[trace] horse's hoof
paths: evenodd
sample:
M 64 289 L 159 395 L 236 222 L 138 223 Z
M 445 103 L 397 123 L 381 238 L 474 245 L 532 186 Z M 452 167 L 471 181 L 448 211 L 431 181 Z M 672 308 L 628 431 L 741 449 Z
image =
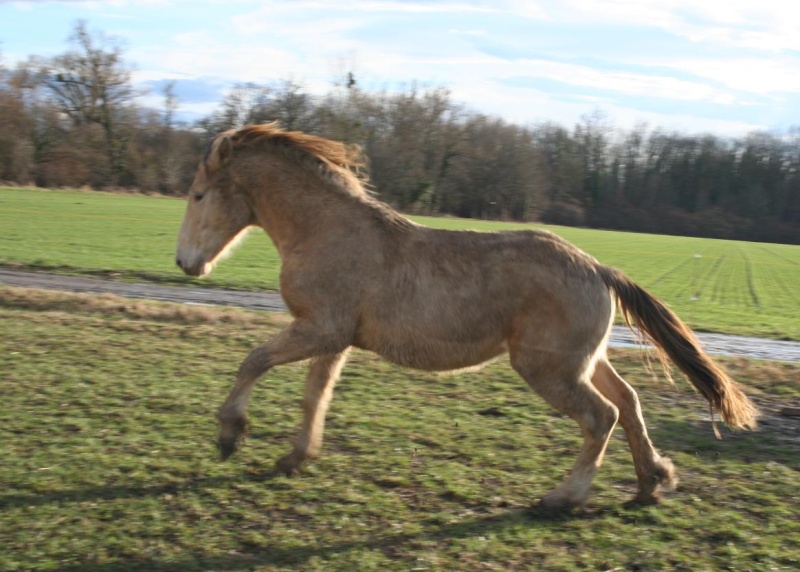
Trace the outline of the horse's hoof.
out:
M 676 489 L 678 484 L 678 478 L 675 473 L 675 469 L 671 459 L 664 457 L 660 457 L 657 462 L 657 465 L 654 477 L 659 486 L 665 490 L 672 491 Z
M 293 452 L 288 454 L 277 461 L 274 467 L 273 474 L 289 477 L 297 476 L 300 472 L 303 463 L 305 459 L 297 455 Z
M 234 438 L 233 440 L 227 439 L 220 439 L 218 443 L 220 454 L 220 460 L 225 461 L 229 458 L 236 452 L 237 448 L 237 442 Z
M 660 492 L 665 491 L 673 491 L 677 488 L 678 479 L 675 473 L 674 466 L 670 458 L 662 457 L 657 460 L 654 468 L 649 477 L 640 477 L 639 485 L 639 489 L 636 496 L 625 504 L 626 507 L 647 506 L 659 504 L 661 500 Z
M 245 417 L 240 417 L 234 420 L 220 421 L 220 431 L 218 441 L 218 445 L 220 452 L 220 460 L 225 461 L 237 451 L 240 443 L 249 431 L 249 423 Z
M 557 492 L 553 492 L 544 496 L 539 503 L 537 507 L 539 509 L 546 512 L 568 512 L 582 507 L 583 503 L 569 498 Z

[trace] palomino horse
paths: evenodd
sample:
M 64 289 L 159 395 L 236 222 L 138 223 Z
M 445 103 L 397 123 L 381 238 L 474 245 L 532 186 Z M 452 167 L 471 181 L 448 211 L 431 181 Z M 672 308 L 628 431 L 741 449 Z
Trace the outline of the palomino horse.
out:
M 434 230 L 413 223 L 370 195 L 357 174 L 360 163 L 358 148 L 267 124 L 226 131 L 216 137 L 196 174 L 178 241 L 176 262 L 188 275 L 203 276 L 248 227 L 259 226 L 269 234 L 281 257 L 280 290 L 294 319 L 280 334 L 253 349 L 240 365 L 234 387 L 219 412 L 221 458 L 229 457 L 248 428 L 245 409 L 256 380 L 274 366 L 311 358 L 305 389 L 302 426 L 292 451 L 276 463 L 276 470 L 290 475 L 320 450 L 326 410 L 350 346 L 372 351 L 395 363 L 425 370 L 452 370 L 474 366 L 508 351 L 511 365 L 538 394 L 581 426 L 585 440 L 567 480 L 541 500 L 546 507 L 583 505 L 617 420 L 626 431 L 638 479 L 637 502 L 655 502 L 660 487 L 674 484 L 672 462 L 658 454 L 648 436 L 636 392 L 617 374 L 605 355 L 617 299 L 625 316 L 665 355 L 675 363 L 731 427 L 755 427 L 756 410 L 738 386 L 704 353 L 692 332 L 664 304 L 626 277 L 552 233 L 534 230 L 487 233 Z

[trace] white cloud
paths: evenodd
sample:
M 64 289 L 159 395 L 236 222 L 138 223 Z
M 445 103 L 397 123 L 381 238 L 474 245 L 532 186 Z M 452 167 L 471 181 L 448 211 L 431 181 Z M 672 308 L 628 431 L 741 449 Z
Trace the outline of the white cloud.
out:
M 679 20 L 674 11 L 675 5 L 682 2 L 654 2 L 631 0 L 565 0 L 561 2 L 551 2 L 547 12 L 550 17 L 557 16 L 559 20 L 588 21 L 596 24 L 609 23 L 629 24 L 649 27 L 668 28 L 675 25 Z
M 394 76 L 425 81 L 431 79 L 447 82 L 461 93 L 463 87 L 473 83 L 476 78 L 485 78 L 494 82 L 502 82 L 502 86 L 495 85 L 495 90 L 509 89 L 513 85 L 545 79 L 577 87 L 608 91 L 627 96 L 654 97 L 684 101 L 698 101 L 729 105 L 738 102 L 735 94 L 700 82 L 683 80 L 664 74 L 654 74 L 627 72 L 612 72 L 587 66 L 540 59 L 509 60 L 477 53 L 443 57 L 412 57 L 401 53 L 372 52 L 360 63 L 370 75 L 381 76 L 389 69 Z M 429 77 L 420 77 L 420 70 L 424 70 Z
M 177 78 L 217 77 L 234 82 L 259 82 L 286 76 L 288 70 L 300 68 L 298 54 L 257 42 L 231 44 L 207 32 L 191 32 L 177 35 L 174 39 L 174 46 L 169 49 L 147 48 L 135 51 L 136 60 L 143 71 L 137 73 L 137 79 Z
M 344 4 L 340 4 L 346 11 L 369 11 L 392 12 L 423 13 L 456 13 L 473 12 L 486 13 L 498 11 L 486 4 L 482 5 L 475 5 L 481 3 L 471 2 L 457 2 L 449 3 L 427 2 L 373 1 L 355 0 Z
M 701 83 L 687 81 L 663 75 L 656 75 L 627 72 L 611 72 L 586 66 L 542 60 L 524 60 L 513 66 L 522 76 L 545 78 L 573 85 L 617 92 L 622 94 L 649 97 L 653 96 L 677 100 L 706 101 L 728 104 L 735 102 L 735 98 L 730 94 Z
M 552 0 L 538 4 L 535 13 L 540 13 L 549 19 L 591 24 L 620 24 L 630 26 L 661 29 L 694 42 L 725 46 L 741 47 L 761 51 L 783 51 L 800 49 L 800 4 L 781 0 L 705 0 L 701 2 L 694 0 Z M 507 9 L 523 17 L 529 16 L 531 12 L 520 5 L 526 2 L 505 2 Z
M 711 133 L 726 136 L 738 136 L 755 131 L 763 130 L 768 127 L 762 124 L 739 120 L 734 120 L 711 118 L 696 114 L 686 113 L 675 113 L 644 111 L 628 107 L 613 105 L 602 106 L 603 111 L 607 113 L 612 124 L 623 129 L 630 129 L 642 122 L 654 127 L 686 133 Z
M 278 19 L 276 14 L 265 9 L 259 11 L 234 16 L 231 20 L 236 32 L 246 35 L 262 35 L 285 38 L 302 48 L 310 43 L 316 46 L 321 45 L 324 40 L 334 42 L 333 49 L 346 41 L 346 35 L 356 30 L 359 26 L 368 24 L 360 17 L 329 17 L 316 19 L 306 18 L 287 18 L 283 20 Z
M 800 93 L 800 73 L 796 62 L 757 57 L 747 58 L 712 59 L 700 58 L 667 59 L 658 61 L 658 65 L 686 72 L 718 82 L 732 89 L 751 94 L 776 97 L 788 93 Z
M 277 8 L 288 8 L 290 5 L 292 10 L 300 10 L 311 9 L 357 13 L 362 12 L 384 12 L 428 14 L 437 13 L 463 13 L 467 12 L 490 13 L 499 11 L 489 2 L 441 2 L 417 1 L 367 0 L 354 0 L 344 3 L 336 3 L 307 0 L 300 0 L 289 3 L 277 1 L 270 2 L 270 6 L 264 9 L 271 11 Z
M 474 109 L 500 116 L 509 121 L 524 124 L 543 122 L 554 122 L 570 129 L 579 118 L 594 109 L 601 109 L 615 128 L 629 130 L 642 122 L 655 127 L 687 133 L 712 133 L 723 135 L 737 136 L 756 130 L 763 130 L 766 125 L 745 121 L 708 118 L 697 114 L 647 111 L 613 103 L 610 99 L 590 96 L 572 98 L 578 101 L 562 101 L 550 94 L 534 88 L 504 88 L 500 90 L 490 82 L 475 82 L 458 90 L 458 99 L 466 102 Z
M 478 37 L 481 36 L 487 36 L 488 34 L 487 30 L 479 29 L 464 30 L 460 29 L 453 28 L 448 30 L 448 34 L 457 35 Z
M 9 4 L 17 8 L 26 10 L 30 10 L 42 5 L 55 4 L 71 4 L 85 9 L 96 10 L 109 7 L 114 7 L 119 8 L 135 4 L 149 6 L 158 6 L 162 7 L 169 6 L 174 3 L 170 0 L 18 0 L 0 0 L 0 4 Z

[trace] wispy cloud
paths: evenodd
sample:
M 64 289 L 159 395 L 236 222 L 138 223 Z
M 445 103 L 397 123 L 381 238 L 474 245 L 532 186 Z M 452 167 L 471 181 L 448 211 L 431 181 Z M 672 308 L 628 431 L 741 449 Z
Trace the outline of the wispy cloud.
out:
M 751 57 L 749 58 L 700 58 L 666 59 L 657 61 L 659 65 L 690 73 L 740 92 L 775 97 L 788 93 L 800 93 L 800 76 L 797 62 L 761 57 Z

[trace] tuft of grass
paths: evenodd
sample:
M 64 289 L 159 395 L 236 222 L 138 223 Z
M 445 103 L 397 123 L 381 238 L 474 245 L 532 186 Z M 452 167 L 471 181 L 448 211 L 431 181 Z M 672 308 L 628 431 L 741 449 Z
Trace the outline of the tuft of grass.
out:
M 237 456 L 225 465 L 216 461 L 214 413 L 230 387 L 239 360 L 255 345 L 277 332 L 283 319 L 224 309 L 224 321 L 200 308 L 178 309 L 169 304 L 2 289 L 0 293 L 0 379 L 2 440 L 0 444 L 0 569 L 45 571 L 292 570 L 742 570 L 797 569 L 800 544 L 796 485 L 800 448 L 797 421 L 776 415 L 778 407 L 800 401 L 800 365 L 735 359 L 724 364 L 767 413 L 758 432 L 726 434 L 723 441 L 714 440 L 704 402 L 683 383 L 673 386 L 646 373 L 636 352 L 616 351 L 611 355 L 620 372 L 639 390 L 653 441 L 675 461 L 682 480 L 678 490 L 657 507 L 625 508 L 621 504 L 635 492 L 635 476 L 622 432 L 615 433 L 586 512 L 548 516 L 531 507 L 568 472 L 581 442 L 578 427 L 540 401 L 503 362 L 479 371 L 448 377 L 397 368 L 363 352 L 354 352 L 332 403 L 323 455 L 298 478 L 269 477 L 270 464 L 288 449 L 300 417 L 303 367 L 275 368 L 256 387 L 250 409 L 253 431 Z

